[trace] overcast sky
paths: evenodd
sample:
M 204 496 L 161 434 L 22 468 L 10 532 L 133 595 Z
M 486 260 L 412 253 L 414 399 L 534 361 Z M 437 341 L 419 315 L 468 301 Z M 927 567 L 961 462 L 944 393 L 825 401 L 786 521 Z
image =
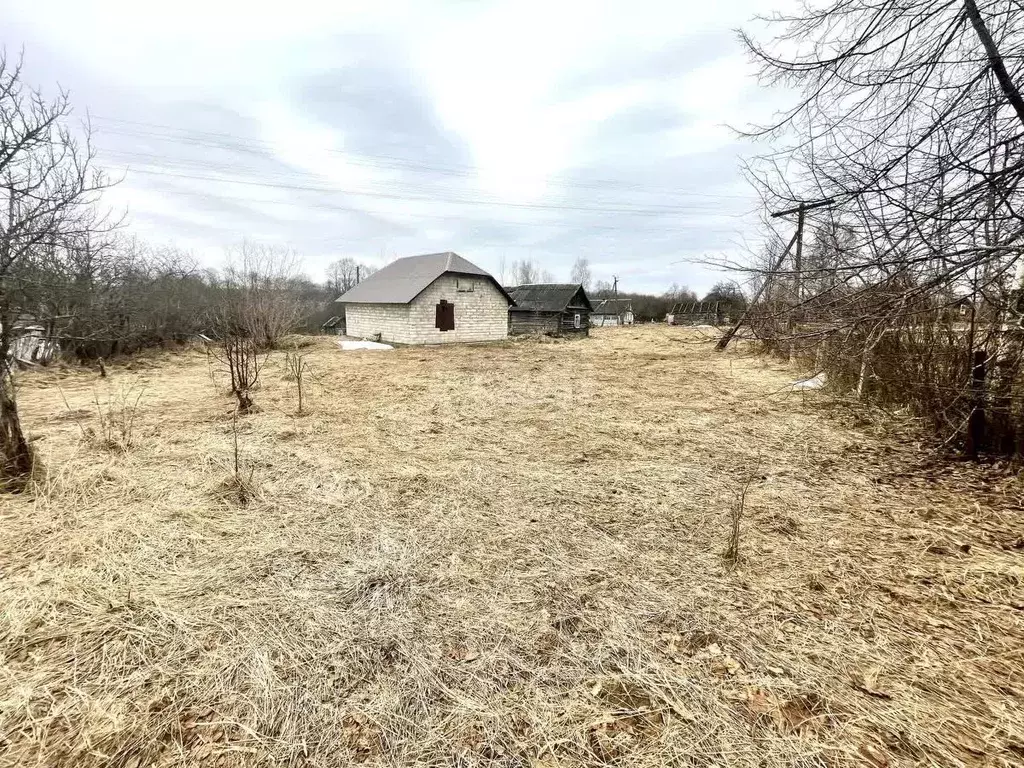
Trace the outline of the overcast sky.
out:
M 769 112 L 779 96 L 758 86 L 733 31 L 765 8 L 763 2 L 488 2 L 247 3 L 181 0 L 171 3 L 0 0 L 0 41 L 11 54 L 24 47 L 26 79 L 35 86 L 69 88 L 78 117 L 90 113 L 101 163 L 126 176 L 109 200 L 128 209 L 131 231 L 154 243 L 179 245 L 216 266 L 226 246 L 245 238 L 289 245 L 302 253 L 309 276 L 321 280 L 326 264 L 342 255 L 377 264 L 397 256 L 451 249 L 498 275 L 501 263 L 530 257 L 563 280 L 579 254 L 588 257 L 597 280 L 619 275 L 621 290 L 663 290 L 674 281 L 704 291 L 719 276 L 686 260 L 733 254 L 757 236 L 756 202 L 740 175 L 739 159 L 758 150 L 728 128 Z

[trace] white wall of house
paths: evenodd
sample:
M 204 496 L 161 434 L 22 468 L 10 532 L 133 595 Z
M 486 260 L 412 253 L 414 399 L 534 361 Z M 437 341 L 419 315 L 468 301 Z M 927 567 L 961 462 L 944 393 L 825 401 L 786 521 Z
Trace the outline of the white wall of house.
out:
M 611 314 L 591 314 L 591 326 L 606 326 L 631 325 L 635 322 L 633 312 L 628 311 L 623 314 L 621 318 L 617 315 Z
M 407 305 L 383 304 L 346 304 L 347 335 L 364 338 L 373 338 L 379 333 L 382 340 L 408 344 L 429 344 L 497 340 L 506 338 L 508 334 L 508 302 L 489 279 L 475 276 L 465 277 L 446 274 L 437 279 L 415 299 Z M 435 326 L 437 304 L 443 299 L 455 305 L 455 330 L 441 332 Z
M 406 343 L 405 338 L 408 332 L 409 304 L 345 304 L 346 324 L 346 335 L 358 338 L 375 338 L 378 334 L 385 340 Z

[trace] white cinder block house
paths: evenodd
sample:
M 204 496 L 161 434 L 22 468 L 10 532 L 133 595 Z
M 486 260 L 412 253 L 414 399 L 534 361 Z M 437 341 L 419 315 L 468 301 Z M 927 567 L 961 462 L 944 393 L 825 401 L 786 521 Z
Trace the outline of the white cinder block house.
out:
M 345 308 L 347 336 L 373 338 L 405 344 L 423 344 L 499 340 L 508 337 L 509 307 L 514 303 L 502 286 L 488 273 L 454 253 L 446 252 L 401 258 L 374 273 L 338 298 Z

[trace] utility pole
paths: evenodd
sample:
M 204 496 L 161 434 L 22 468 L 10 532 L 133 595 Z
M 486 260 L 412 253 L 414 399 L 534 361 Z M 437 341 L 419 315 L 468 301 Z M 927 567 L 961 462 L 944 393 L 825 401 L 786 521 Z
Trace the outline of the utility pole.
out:
M 613 300 L 615 305 L 616 313 L 619 325 L 622 325 L 622 315 L 619 309 L 619 305 L 617 295 L 617 289 L 618 277 L 613 274 Z
M 795 308 L 799 308 L 802 303 L 802 254 L 804 225 L 806 212 L 809 208 L 818 207 L 827 204 L 827 200 L 812 205 L 802 202 L 794 209 L 789 209 L 771 214 L 772 219 L 797 213 L 797 230 L 795 236 L 794 267 L 794 288 Z M 796 319 L 793 311 L 788 313 L 787 332 L 790 337 L 790 361 L 794 359 L 796 351 L 795 337 L 796 327 Z
M 360 281 L 360 271 L 361 265 L 357 264 L 356 267 L 356 284 L 358 285 Z
M 723 350 L 742 326 L 750 310 L 768 287 L 775 272 L 781 268 L 787 255 L 795 245 L 794 258 L 795 288 L 797 305 L 801 304 L 802 296 L 802 245 L 805 219 L 805 215 L 807 211 L 831 205 L 832 198 L 810 203 L 802 202 L 795 207 L 770 213 L 771 218 L 778 218 L 794 214 L 798 215 L 797 230 L 789 244 L 777 260 L 770 268 L 761 287 L 755 295 L 738 321 L 719 341 L 716 345 L 717 350 Z
M 794 256 L 795 278 L 795 290 L 797 305 L 801 304 L 802 300 L 802 289 L 803 285 L 802 274 L 802 259 L 803 237 L 806 207 L 803 203 L 798 207 L 798 214 L 795 252 Z
M 795 277 L 795 294 L 798 305 L 802 299 L 802 259 L 803 237 L 806 212 L 831 204 L 831 198 L 813 203 L 802 202 L 795 207 L 771 213 L 771 218 L 780 218 L 797 213 L 797 230 L 795 238 L 794 269 Z
M 768 288 L 774 273 L 780 269 L 791 248 L 795 245 L 797 237 L 795 234 L 789 243 L 782 253 L 771 267 L 761 286 L 752 298 L 740 317 L 732 328 L 723 335 L 716 345 L 716 350 L 724 350 L 746 320 L 747 315 L 752 307 L 757 303 L 761 296 Z

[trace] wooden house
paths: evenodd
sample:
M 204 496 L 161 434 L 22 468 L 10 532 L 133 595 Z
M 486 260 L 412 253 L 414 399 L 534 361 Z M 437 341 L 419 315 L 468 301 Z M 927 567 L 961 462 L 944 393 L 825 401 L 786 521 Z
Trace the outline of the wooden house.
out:
M 509 334 L 541 333 L 555 336 L 572 335 L 588 335 L 592 306 L 582 285 L 578 284 L 527 284 L 507 289 L 515 304 L 509 308 Z

